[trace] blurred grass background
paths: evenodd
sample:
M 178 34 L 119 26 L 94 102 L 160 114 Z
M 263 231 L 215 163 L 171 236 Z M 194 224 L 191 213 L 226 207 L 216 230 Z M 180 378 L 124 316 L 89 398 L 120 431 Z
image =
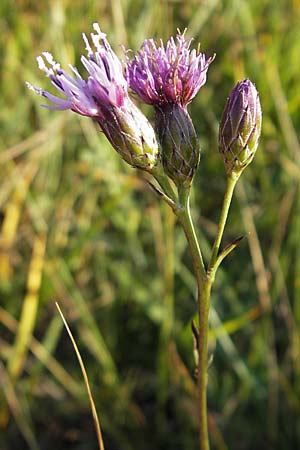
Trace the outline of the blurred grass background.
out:
M 48 90 L 49 82 L 37 68 L 35 56 L 48 49 L 65 68 L 69 61 L 82 69 L 79 55 L 85 51 L 80 32 L 90 33 L 92 22 L 98 21 L 118 54 L 122 55 L 120 43 L 136 50 L 145 37 L 167 38 L 179 28 L 187 31 L 209 56 L 216 52 L 217 58 L 210 68 L 208 81 L 189 108 L 201 140 L 202 159 L 194 185 L 192 203 L 194 216 L 205 256 L 213 239 L 225 185 L 225 174 L 217 149 L 218 122 L 227 96 L 237 80 L 248 77 L 256 84 L 260 93 L 264 117 L 261 143 L 254 161 L 239 181 L 225 235 L 224 245 L 243 233 L 248 237 L 225 262 L 217 277 L 211 315 L 210 350 L 214 357 L 209 373 L 209 420 L 212 448 L 216 450 L 288 450 L 300 448 L 300 152 L 299 137 L 300 103 L 300 0 L 202 0 L 148 0 L 58 1 L 2 0 L 0 8 L 1 93 L 0 98 L 0 171 L 0 232 L 0 446 L 2 450 L 97 449 L 96 439 L 87 397 L 75 355 L 54 305 L 57 300 L 65 312 L 85 361 L 102 425 L 107 450 L 193 450 L 197 448 L 193 346 L 190 325 L 196 309 L 195 299 L 196 287 L 184 236 L 167 207 L 159 202 L 140 176 L 121 161 L 92 122 L 69 112 L 54 112 L 40 108 L 41 99 L 25 89 L 25 79 Z

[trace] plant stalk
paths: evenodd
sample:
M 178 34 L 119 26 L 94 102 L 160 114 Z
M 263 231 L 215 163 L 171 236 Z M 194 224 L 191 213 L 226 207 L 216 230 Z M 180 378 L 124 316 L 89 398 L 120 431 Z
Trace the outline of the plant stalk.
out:
M 218 265 L 218 256 L 223 234 L 225 227 L 235 185 L 239 177 L 237 174 L 229 174 L 227 180 L 227 186 L 225 194 L 217 232 L 213 246 L 208 269 L 206 270 L 190 213 L 189 198 L 189 188 L 178 188 L 178 194 L 179 204 L 176 213 L 183 228 L 188 242 L 197 282 L 198 294 L 198 311 L 199 327 L 197 337 L 197 352 L 198 356 L 197 373 L 198 413 L 199 443 L 199 450 L 209 450 L 208 422 L 207 417 L 207 382 L 208 348 L 209 315 L 211 291 Z
M 208 352 L 208 341 L 209 319 L 211 284 L 209 278 L 205 282 L 203 290 L 198 293 L 198 309 L 199 327 L 197 345 L 198 343 L 198 355 L 197 376 L 199 419 L 199 446 L 200 450 L 209 450 L 208 422 L 207 419 L 207 374 Z
M 189 201 L 189 191 L 182 189 L 179 193 L 180 208 L 177 214 L 186 236 L 188 242 L 197 281 L 198 295 L 198 306 L 199 328 L 197 339 L 197 345 L 198 361 L 197 370 L 198 414 L 199 442 L 199 450 L 209 450 L 208 422 L 207 421 L 207 399 L 206 393 L 207 381 L 208 327 L 208 321 L 210 300 L 211 282 L 207 277 L 205 266 L 202 257 L 201 252 L 196 235 L 190 212 Z
M 176 197 L 172 187 L 167 176 L 165 174 L 161 166 L 159 164 L 158 166 L 153 168 L 150 172 L 152 175 L 157 181 L 163 190 L 166 195 L 173 201 L 176 202 Z
M 203 260 L 200 248 L 197 237 L 195 231 L 190 211 L 189 196 L 189 189 L 186 188 L 178 189 L 179 201 L 179 207 L 176 212 L 176 213 L 183 228 L 188 242 L 191 255 L 196 278 L 197 280 L 198 290 L 202 291 L 206 277 L 206 269 Z

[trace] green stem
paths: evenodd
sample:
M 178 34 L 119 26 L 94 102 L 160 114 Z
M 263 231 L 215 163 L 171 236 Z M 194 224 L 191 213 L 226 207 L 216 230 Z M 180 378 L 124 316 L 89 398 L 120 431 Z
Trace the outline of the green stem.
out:
M 219 250 L 230 206 L 235 185 L 240 175 L 230 174 L 227 179 L 227 186 L 223 201 L 223 205 L 219 221 L 218 228 L 213 247 L 210 261 L 203 287 L 198 293 L 198 311 L 199 323 L 198 346 L 198 369 L 197 380 L 199 400 L 199 438 L 200 450 L 209 450 L 209 445 L 207 419 L 207 401 L 206 397 L 207 389 L 207 372 L 208 350 L 209 311 L 210 305 L 211 289 L 214 281 L 215 273 L 219 264 L 218 258 Z
M 184 188 L 178 190 L 180 206 L 177 211 L 177 215 L 183 228 L 187 238 L 197 281 L 198 293 L 198 306 L 199 328 L 197 343 L 198 360 L 197 371 L 198 412 L 199 446 L 199 450 L 209 450 L 209 443 L 207 417 L 207 404 L 206 391 L 207 381 L 208 327 L 208 319 L 210 302 L 211 280 L 207 278 L 206 270 L 203 261 L 200 249 L 194 228 L 190 212 L 189 203 L 189 190 Z
M 195 231 L 190 211 L 189 198 L 189 189 L 184 188 L 180 189 L 179 187 L 178 191 L 179 197 L 179 207 L 176 212 L 176 213 L 183 228 L 188 242 L 191 255 L 196 277 L 199 290 L 203 289 L 206 276 L 206 271 L 201 252 Z
M 222 209 L 219 221 L 218 228 L 213 247 L 210 261 L 208 271 L 208 273 L 215 274 L 215 265 L 217 260 L 222 238 L 227 218 L 229 209 L 231 202 L 234 189 L 237 182 L 239 178 L 239 174 L 230 173 L 227 178 L 227 184 L 226 191 L 224 196 Z
M 227 188 L 225 194 L 217 232 L 213 247 L 209 266 L 207 272 L 204 264 L 191 217 L 189 205 L 189 188 L 178 188 L 179 204 L 176 213 L 184 230 L 188 242 L 197 281 L 198 293 L 198 311 L 199 327 L 197 339 L 197 351 L 198 355 L 197 376 L 198 408 L 199 418 L 198 426 L 199 430 L 199 450 L 209 450 L 209 443 L 207 413 L 207 379 L 208 345 L 209 317 L 211 290 L 214 281 L 215 273 L 220 262 L 218 259 L 221 242 L 235 185 L 240 175 L 230 174 L 227 179 Z
M 164 193 L 174 202 L 176 202 L 176 196 L 174 191 L 167 176 L 164 173 L 160 166 L 156 167 L 154 167 L 150 172 L 152 175 L 157 181 L 163 190 Z
M 198 316 L 199 320 L 198 343 L 198 354 L 197 377 L 198 399 L 198 408 L 199 422 L 198 426 L 199 430 L 199 450 L 209 450 L 209 442 L 207 416 L 207 373 L 208 351 L 209 314 L 211 287 L 211 283 L 208 278 L 205 282 L 203 290 L 198 293 Z

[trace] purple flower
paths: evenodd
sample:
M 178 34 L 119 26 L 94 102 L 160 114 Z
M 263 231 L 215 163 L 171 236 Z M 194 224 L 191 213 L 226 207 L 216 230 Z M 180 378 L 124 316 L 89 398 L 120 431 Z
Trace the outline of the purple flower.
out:
M 243 169 L 251 162 L 256 152 L 261 131 L 262 115 L 261 106 L 258 93 L 255 86 L 248 78 L 236 84 L 226 103 L 220 124 L 219 133 L 219 147 L 227 172 L 240 174 Z
M 62 98 L 54 95 L 45 90 L 33 87 L 30 83 L 27 83 L 28 88 L 50 100 L 53 104 L 43 106 L 50 109 L 61 110 L 69 109 L 79 114 L 93 118 L 98 122 L 101 128 L 113 146 L 130 165 L 149 171 L 155 164 L 159 153 L 154 130 L 145 117 L 129 98 L 127 81 L 124 77 L 122 65 L 110 46 L 105 36 L 96 22 L 93 26 L 96 33 L 91 33 L 91 38 L 96 51 L 93 51 L 85 34 L 83 35 L 88 57 L 81 56 L 81 60 L 89 75 L 87 79 L 83 79 L 76 68 L 69 64 L 74 76 L 61 69 L 59 64 L 55 62 L 51 54 L 47 52 L 37 58 L 39 68 L 45 72 L 56 89 L 67 98 Z
M 172 36 L 164 47 L 162 40 L 158 46 L 153 39 L 149 39 L 145 40 L 142 46 L 132 61 L 127 57 L 126 75 L 130 88 L 137 93 L 144 102 L 156 106 L 161 106 L 167 104 L 175 104 L 185 107 L 195 96 L 206 81 L 207 72 L 209 65 L 213 60 L 214 56 L 207 59 L 204 53 L 200 53 L 194 49 L 190 51 L 190 46 L 192 39 L 186 39 L 183 33 L 178 33 L 175 40 Z
M 143 101 L 155 107 L 156 128 L 162 151 L 162 160 L 165 172 L 174 181 L 177 186 L 190 186 L 200 160 L 200 151 L 197 136 L 191 119 L 187 111 L 187 105 L 195 96 L 206 81 L 208 67 L 213 60 L 214 56 L 207 59 L 205 55 L 194 49 L 190 50 L 191 39 L 186 39 L 184 33 L 179 32 L 175 39 L 171 37 L 165 47 L 162 41 L 157 45 L 153 39 L 146 39 L 137 54 L 130 60 L 127 52 L 127 61 L 125 75 L 131 89 L 136 92 Z

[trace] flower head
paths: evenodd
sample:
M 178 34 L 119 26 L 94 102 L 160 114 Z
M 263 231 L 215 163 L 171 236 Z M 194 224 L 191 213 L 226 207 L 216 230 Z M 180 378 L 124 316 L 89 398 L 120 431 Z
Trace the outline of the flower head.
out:
M 207 72 L 208 68 L 214 57 L 206 58 L 205 54 L 195 50 L 190 50 L 190 46 L 192 39 L 186 39 L 183 33 L 178 32 L 175 40 L 172 36 L 164 47 L 162 40 L 158 46 L 153 39 L 146 39 L 140 49 L 131 62 L 127 55 L 126 75 L 130 88 L 137 93 L 144 102 L 156 106 L 160 106 L 168 104 L 177 104 L 184 107 L 192 100 L 206 81 Z
M 251 162 L 256 152 L 261 131 L 262 114 L 259 96 L 255 86 L 248 78 L 236 84 L 227 100 L 220 124 L 219 133 L 219 148 L 222 155 L 227 172 L 240 174 L 243 169 Z
M 44 71 L 58 91 L 67 98 L 62 98 L 54 95 L 45 90 L 33 87 L 30 83 L 26 83 L 30 89 L 50 100 L 54 104 L 42 105 L 49 109 L 64 110 L 69 109 L 79 114 L 93 118 L 98 122 L 102 130 L 114 147 L 129 164 L 142 169 L 148 170 L 156 163 L 158 152 L 158 147 L 153 129 L 145 117 L 129 98 L 127 81 L 124 77 L 122 65 L 110 46 L 105 35 L 96 22 L 93 26 L 96 33 L 91 33 L 91 38 L 96 51 L 93 51 L 85 34 L 83 36 L 88 56 L 81 56 L 81 61 L 89 75 L 87 79 L 83 79 L 76 68 L 69 64 L 74 76 L 61 69 L 59 64 L 55 62 L 51 54 L 47 52 L 37 58 L 39 68 Z

